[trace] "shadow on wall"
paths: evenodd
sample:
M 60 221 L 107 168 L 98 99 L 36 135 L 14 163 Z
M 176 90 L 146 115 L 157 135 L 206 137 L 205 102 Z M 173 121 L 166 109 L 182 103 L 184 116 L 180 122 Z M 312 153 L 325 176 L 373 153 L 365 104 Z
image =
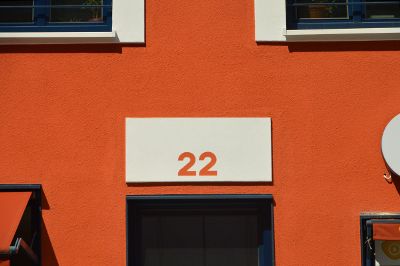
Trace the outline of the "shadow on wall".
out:
M 242 187 L 253 187 L 251 186 L 258 187 L 263 187 L 261 186 L 269 187 L 273 186 L 273 181 L 269 182 L 217 182 L 219 183 L 213 182 L 162 182 L 140 183 L 126 183 L 128 187 L 164 187 L 171 186 L 180 187 L 207 186 L 220 187 L 227 186 L 231 187 L 235 186 Z
M 400 41 L 355 41 L 353 42 L 291 42 L 287 43 L 283 42 L 263 42 L 255 43 L 259 46 L 287 46 L 289 52 L 327 52 L 350 51 L 400 51 Z M 49 44 L 39 45 L 0 45 L 0 54 L 3 53 L 122 53 L 124 47 L 146 47 L 146 44 Z
M 0 54 L 3 53 L 122 53 L 122 47 L 145 47 L 145 44 L 49 44 L 39 45 L 0 45 Z
M 287 46 L 290 53 L 291 52 L 329 52 L 352 51 L 400 51 L 400 41 L 355 41 L 353 42 L 302 42 L 280 43 L 257 43 L 257 45 L 263 46 Z
M 395 186 L 398 193 L 400 196 L 400 176 L 396 175 L 394 172 L 390 171 L 392 180 L 392 182 Z
M 59 264 L 55 255 L 54 250 L 49 237 L 46 227 L 44 223 L 42 223 L 42 255 L 41 253 L 42 259 L 42 265 L 54 266 L 58 266 Z
M 53 247 L 51 243 L 49 235 L 46 227 L 43 221 L 42 220 L 41 233 L 41 250 L 42 254 L 41 255 L 42 261 L 42 265 L 47 266 L 59 266 Z M 42 209 L 45 210 L 49 210 L 50 208 L 47 200 L 43 192 L 42 194 Z

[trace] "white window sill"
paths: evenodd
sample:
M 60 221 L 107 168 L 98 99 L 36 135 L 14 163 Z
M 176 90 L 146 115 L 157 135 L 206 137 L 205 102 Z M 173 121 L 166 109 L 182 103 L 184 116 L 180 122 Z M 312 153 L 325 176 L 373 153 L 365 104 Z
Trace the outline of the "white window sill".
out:
M 284 31 L 283 35 L 286 39 L 286 41 L 349 41 L 377 41 L 396 40 L 400 40 L 400 28 L 358 28 L 356 29 L 321 29 L 299 30 L 288 30 Z
M 54 44 L 72 44 L 77 43 L 83 44 L 88 43 L 118 43 L 120 42 L 117 34 L 114 30 L 113 32 L 36 32 L 26 33 L 22 32 L 14 33 L 0 33 L 0 44 Z

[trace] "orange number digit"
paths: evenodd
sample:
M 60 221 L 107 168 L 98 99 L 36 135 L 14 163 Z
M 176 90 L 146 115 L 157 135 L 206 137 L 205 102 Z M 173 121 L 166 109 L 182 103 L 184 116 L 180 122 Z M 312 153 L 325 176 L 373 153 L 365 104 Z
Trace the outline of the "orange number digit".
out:
M 196 176 L 196 171 L 192 171 L 188 170 L 195 164 L 195 161 L 196 159 L 194 154 L 189 152 L 185 152 L 181 154 L 180 154 L 178 158 L 179 161 L 183 161 L 185 158 L 189 158 L 189 162 L 178 171 L 178 176 Z
M 217 176 L 218 172 L 215 170 L 210 170 L 216 163 L 217 162 L 217 158 L 214 153 L 210 152 L 205 152 L 200 155 L 199 159 L 202 161 L 206 158 L 210 158 L 210 159 L 209 163 L 202 168 L 199 173 L 200 176 Z

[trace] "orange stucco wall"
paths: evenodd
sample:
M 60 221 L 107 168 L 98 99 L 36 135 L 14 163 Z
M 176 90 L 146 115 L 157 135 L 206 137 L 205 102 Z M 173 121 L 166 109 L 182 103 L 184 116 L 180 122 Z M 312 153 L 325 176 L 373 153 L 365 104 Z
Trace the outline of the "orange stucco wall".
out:
M 146 46 L 78 45 L 0 46 L 0 183 L 42 183 L 45 197 L 43 249 L 44 265 L 125 265 L 125 198 L 126 194 L 223 193 L 273 193 L 275 200 L 275 244 L 277 265 L 360 265 L 359 214 L 363 211 L 400 211 L 400 199 L 396 185 L 387 183 L 383 178 L 385 167 L 380 151 L 380 138 L 386 124 L 399 112 L 400 92 L 400 44 L 396 42 L 272 44 L 256 44 L 254 40 L 254 1 L 205 0 L 201 1 L 164 1 L 146 0 Z M 148 184 L 126 185 L 124 178 L 124 117 L 181 117 L 189 117 L 273 117 L 273 184 Z

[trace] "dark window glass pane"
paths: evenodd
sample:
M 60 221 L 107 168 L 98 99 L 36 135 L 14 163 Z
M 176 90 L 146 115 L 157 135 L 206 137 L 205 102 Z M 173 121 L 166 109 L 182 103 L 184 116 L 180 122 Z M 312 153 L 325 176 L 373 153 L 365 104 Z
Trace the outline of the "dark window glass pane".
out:
M 297 0 L 296 3 L 308 4 L 303 6 L 299 6 L 296 8 L 297 18 L 314 19 L 343 19 L 348 18 L 348 9 L 347 5 L 324 5 L 324 3 L 347 3 L 347 0 Z
M 28 23 L 33 21 L 33 1 L 25 0 L 0 0 L 0 23 Z M 23 7 L 28 6 L 30 7 Z
M 257 234 L 257 215 L 214 215 L 212 216 L 205 216 L 205 249 L 206 266 L 219 266 L 223 265 L 236 266 L 249 266 L 258 265 Z
M 203 234 L 202 217 L 197 215 L 190 215 L 186 216 L 180 215 L 172 216 L 157 216 L 143 217 L 142 222 L 142 232 L 143 236 L 142 253 L 142 266 L 156 266 L 160 265 L 167 266 L 203 266 Z
M 385 19 L 396 18 L 400 18 L 400 4 L 387 4 L 381 3 L 383 4 L 367 4 L 366 7 L 366 15 L 368 19 Z M 378 0 L 366 0 L 366 2 L 384 2 L 386 1 Z
M 394 240 L 375 240 L 374 243 L 375 243 L 374 248 L 375 246 L 375 258 L 376 264 L 374 265 L 398 265 L 398 261 L 400 256 L 400 241 Z
M 68 23 L 85 22 L 103 22 L 102 7 L 92 7 L 98 5 L 103 5 L 103 0 L 51 0 L 51 3 L 54 7 L 51 8 L 50 22 L 64 22 Z M 68 5 L 73 5 L 73 7 L 68 7 Z
M 226 215 L 211 214 L 207 215 L 161 215 L 143 216 L 141 222 L 142 226 L 141 255 L 141 266 L 219 266 L 223 265 L 236 266 L 258 266 L 258 242 L 257 237 L 258 233 L 257 220 L 257 215 Z

